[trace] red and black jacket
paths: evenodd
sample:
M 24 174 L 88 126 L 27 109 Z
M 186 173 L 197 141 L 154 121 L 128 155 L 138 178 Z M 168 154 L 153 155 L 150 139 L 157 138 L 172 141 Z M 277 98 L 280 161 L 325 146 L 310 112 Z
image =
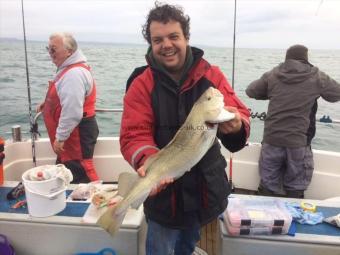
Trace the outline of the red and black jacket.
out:
M 65 162 L 71 160 L 79 160 L 93 157 L 94 145 L 98 135 L 98 129 L 95 117 L 96 87 L 96 86 L 94 81 L 92 91 L 85 99 L 83 107 L 83 118 L 79 124 L 71 133 L 69 137 L 65 142 L 64 149 L 59 155 L 61 162 Z M 90 67 L 83 63 L 76 63 L 67 67 L 52 81 L 50 81 L 44 104 L 44 108 L 43 113 L 45 125 L 49 136 L 52 147 L 55 140 L 56 132 L 61 114 L 62 109 L 59 97 L 57 91 L 56 84 L 70 69 L 80 67 L 90 71 Z
M 224 96 L 225 105 L 237 107 L 241 115 L 243 124 L 240 132 L 236 134 L 218 135 L 223 145 L 229 150 L 234 152 L 243 148 L 249 135 L 249 112 L 237 97 L 220 70 L 216 67 L 212 66 L 202 58 L 203 50 L 192 48 L 194 62 L 182 86 L 178 86 L 170 77 L 156 67 L 152 66 L 136 69 L 129 80 L 131 84 L 124 98 L 124 110 L 122 118 L 120 138 L 121 150 L 124 157 L 136 169 L 142 165 L 147 158 L 169 143 L 179 128 L 183 124 L 193 105 L 206 89 L 212 86 L 220 90 Z M 155 196 L 149 197 L 144 204 L 144 210 L 146 217 L 166 226 L 177 228 L 186 228 L 198 223 L 202 225 L 217 217 L 227 207 L 227 200 L 230 190 L 225 169 L 227 164 L 220 151 L 220 146 L 216 139 L 215 143 L 197 165 L 184 175 Z

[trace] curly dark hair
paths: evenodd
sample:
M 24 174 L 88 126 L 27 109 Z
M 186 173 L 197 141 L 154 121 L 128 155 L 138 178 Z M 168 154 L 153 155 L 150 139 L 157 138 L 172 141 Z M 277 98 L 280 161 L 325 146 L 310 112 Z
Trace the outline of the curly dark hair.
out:
M 144 24 L 142 28 L 142 32 L 143 36 L 148 43 L 151 44 L 150 25 L 152 21 L 154 21 L 161 22 L 165 24 L 169 22 L 171 20 L 179 22 L 181 26 L 184 35 L 187 40 L 189 39 L 190 35 L 190 18 L 189 16 L 184 14 L 183 9 L 183 8 L 179 6 L 166 4 L 155 1 L 155 6 L 154 8 L 150 10 L 149 14 L 148 14 L 146 23 Z

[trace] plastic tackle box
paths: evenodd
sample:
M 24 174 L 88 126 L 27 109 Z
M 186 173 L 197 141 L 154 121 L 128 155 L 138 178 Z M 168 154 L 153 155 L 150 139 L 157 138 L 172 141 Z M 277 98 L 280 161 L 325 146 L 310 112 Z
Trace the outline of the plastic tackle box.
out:
M 227 229 L 229 228 L 229 233 L 242 234 L 283 234 L 287 233 L 291 223 L 292 218 L 283 201 L 278 199 L 256 198 L 239 198 L 231 197 L 227 208 L 223 214 L 224 221 Z
M 237 226 L 239 227 L 232 226 L 227 217 L 224 217 L 224 224 L 229 234 L 233 236 L 246 235 L 263 235 L 282 234 L 286 234 L 288 231 L 288 229 L 284 227 L 272 226 L 274 227 L 264 226 L 251 227 L 247 226 Z

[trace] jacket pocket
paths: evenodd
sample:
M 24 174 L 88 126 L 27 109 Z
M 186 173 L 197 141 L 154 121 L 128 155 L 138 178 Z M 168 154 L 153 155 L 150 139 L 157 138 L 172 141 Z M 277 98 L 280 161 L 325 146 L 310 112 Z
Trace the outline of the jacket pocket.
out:
M 176 212 L 176 198 L 173 196 L 175 195 L 174 190 L 174 184 L 169 184 L 166 188 L 157 194 L 153 196 L 149 196 L 146 200 L 144 204 L 144 208 L 145 207 L 147 211 L 152 211 L 153 213 L 157 212 L 157 213 L 162 215 L 162 218 L 172 218 L 175 216 Z
M 314 169 L 314 166 L 313 153 L 310 147 L 306 147 L 306 150 L 305 155 L 303 160 L 304 164 L 305 174 L 305 179 L 308 184 L 311 182 L 312 177 Z
M 214 207 L 218 205 L 223 199 L 224 201 L 231 192 L 227 176 L 225 171 L 227 164 L 222 154 L 218 159 L 209 166 L 202 168 L 203 180 L 203 192 L 202 197 L 203 201 L 202 201 L 205 208 L 209 207 Z

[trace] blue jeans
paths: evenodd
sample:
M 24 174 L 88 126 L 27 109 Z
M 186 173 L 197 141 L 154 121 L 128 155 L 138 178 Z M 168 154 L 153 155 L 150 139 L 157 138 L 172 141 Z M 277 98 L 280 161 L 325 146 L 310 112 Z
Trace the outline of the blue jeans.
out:
M 196 244 L 200 238 L 200 226 L 193 227 L 189 229 L 182 230 L 178 229 L 172 229 L 161 225 L 149 219 L 147 219 L 148 227 L 146 241 L 146 255 L 191 255 L 195 249 Z

